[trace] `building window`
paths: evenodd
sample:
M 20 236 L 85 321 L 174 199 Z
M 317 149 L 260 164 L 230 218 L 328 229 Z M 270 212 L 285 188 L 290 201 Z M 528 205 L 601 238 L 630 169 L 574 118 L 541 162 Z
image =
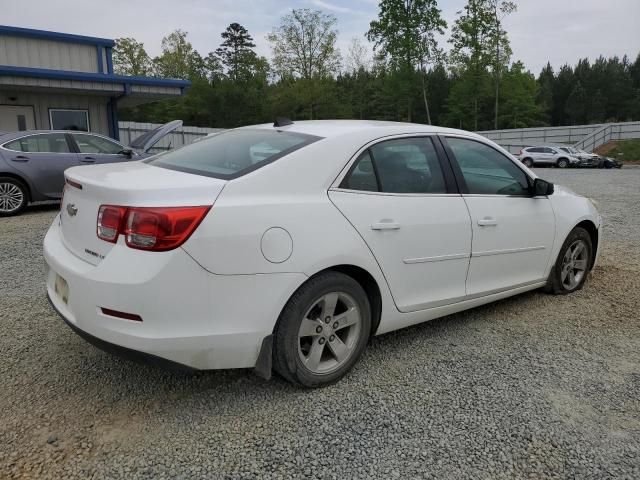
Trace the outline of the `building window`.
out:
M 63 130 L 86 131 L 90 131 L 88 110 L 55 109 L 49 109 L 51 130 Z

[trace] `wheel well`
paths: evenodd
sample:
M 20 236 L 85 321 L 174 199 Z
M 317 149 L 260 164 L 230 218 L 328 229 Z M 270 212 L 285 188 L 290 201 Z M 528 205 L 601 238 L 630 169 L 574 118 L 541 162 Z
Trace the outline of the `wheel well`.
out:
M 371 274 L 364 269 L 353 265 L 337 265 L 318 272 L 316 275 L 327 271 L 336 271 L 349 276 L 359 283 L 366 292 L 371 308 L 372 320 L 371 335 L 374 335 L 379 325 L 381 316 L 382 306 L 381 295 L 379 287 L 376 281 Z
M 533 159 L 530 157 L 526 157 L 521 161 L 526 162 L 524 161 L 529 161 L 533 162 Z
M 558 161 L 564 160 L 569 161 L 568 158 L 563 156 L 564 157 L 559 157 L 557 161 L 560 162 Z
M 5 177 L 14 179 L 18 181 L 24 185 L 27 191 L 28 198 L 26 199 L 31 202 L 32 196 L 32 195 L 29 184 L 21 176 L 11 173 L 4 172 L 0 172 L 0 177 Z
M 592 245 L 592 252 L 591 257 L 590 268 L 592 268 L 595 262 L 598 246 L 598 231 L 595 225 L 591 220 L 585 220 L 577 224 L 575 228 L 579 227 L 585 229 L 588 233 L 591 239 Z

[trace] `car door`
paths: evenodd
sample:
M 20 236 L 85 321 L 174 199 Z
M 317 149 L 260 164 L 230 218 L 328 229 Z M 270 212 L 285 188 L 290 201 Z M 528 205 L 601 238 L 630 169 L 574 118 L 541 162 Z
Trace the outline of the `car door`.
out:
M 387 281 L 397 307 L 402 312 L 416 311 L 458 301 L 465 296 L 465 284 L 471 247 L 471 230 L 469 214 L 463 199 L 457 191 L 451 168 L 437 139 L 429 137 L 406 137 L 380 141 L 361 152 L 341 182 L 329 191 L 329 198 L 357 230 L 377 260 Z
M 465 290 L 469 296 L 479 296 L 543 281 L 550 256 L 555 234 L 555 219 L 550 200 L 546 197 L 532 197 L 530 193 L 531 178 L 519 165 L 494 147 L 475 139 L 447 135 L 445 141 L 455 174 L 471 217 L 473 233 L 472 250 Z
M 113 163 L 131 160 L 131 156 L 122 152 L 129 151 L 124 146 L 115 141 L 102 136 L 88 133 L 69 133 L 70 137 L 72 138 L 78 153 L 80 163 L 85 164 L 90 164 Z
M 10 164 L 28 178 L 36 190 L 47 197 L 56 199 L 61 197 L 64 184 L 64 171 L 68 168 L 79 165 L 78 156 L 74 153 L 63 131 L 29 135 L 7 142 L 2 146 L 5 150 L 4 156 L 8 158 Z
M 527 152 L 536 164 L 544 164 L 545 162 L 545 156 L 542 148 L 538 147 L 533 147 L 528 149 L 527 148 Z

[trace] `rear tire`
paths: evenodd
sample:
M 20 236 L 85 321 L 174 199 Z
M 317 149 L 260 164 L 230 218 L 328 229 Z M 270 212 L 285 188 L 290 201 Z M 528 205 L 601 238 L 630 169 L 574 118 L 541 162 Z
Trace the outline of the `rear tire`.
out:
M 529 158 L 524 158 L 522 162 L 526 167 L 531 168 L 533 167 L 533 160 Z
M 20 214 L 28 204 L 28 188 L 20 181 L 11 177 L 0 177 L 0 217 L 12 216 Z
M 299 288 L 290 299 L 280 315 L 274 333 L 273 365 L 276 372 L 292 383 L 310 388 L 325 386 L 334 383 L 346 374 L 356 363 L 366 347 L 371 329 L 371 310 L 367 296 L 361 285 L 352 278 L 342 273 L 329 271 L 313 277 Z
M 559 159 L 557 163 L 557 167 L 562 168 L 567 168 L 569 165 L 568 159 L 562 158 L 560 159 Z
M 555 263 L 550 273 L 545 290 L 549 293 L 556 295 L 565 295 L 579 290 L 583 287 L 591 267 L 593 249 L 590 235 L 585 229 L 578 227 L 573 229 L 567 237 L 561 248 Z

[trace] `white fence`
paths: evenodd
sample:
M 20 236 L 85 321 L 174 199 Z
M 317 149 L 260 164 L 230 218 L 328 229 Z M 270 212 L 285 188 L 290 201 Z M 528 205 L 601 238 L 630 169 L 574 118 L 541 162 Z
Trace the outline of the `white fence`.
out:
M 568 144 L 584 150 L 590 152 L 611 140 L 640 138 L 640 122 L 625 122 L 623 123 L 614 123 L 558 127 L 548 127 L 502 130 L 484 131 L 477 132 L 492 140 L 513 153 L 518 153 L 521 148 L 538 145 L 551 144 Z
M 530 146 L 548 144 L 568 144 L 584 150 L 590 152 L 611 140 L 618 140 L 640 138 L 640 122 L 626 122 L 622 123 L 614 123 L 557 127 L 548 127 L 517 129 L 482 131 L 478 133 L 492 140 L 513 153 L 518 153 L 520 149 Z M 159 152 L 191 143 L 198 138 L 224 129 L 219 129 L 183 126 L 165 137 L 153 148 L 151 152 Z M 152 123 L 126 122 L 119 122 L 120 141 L 127 145 L 138 136 L 160 125 Z
M 210 133 L 221 131 L 222 129 L 183 126 L 169 134 L 159 141 L 150 151 L 155 153 L 185 145 L 191 143 L 198 138 L 205 136 Z M 153 123 L 127 122 L 119 121 L 119 130 L 120 142 L 127 145 L 138 136 L 161 125 Z

